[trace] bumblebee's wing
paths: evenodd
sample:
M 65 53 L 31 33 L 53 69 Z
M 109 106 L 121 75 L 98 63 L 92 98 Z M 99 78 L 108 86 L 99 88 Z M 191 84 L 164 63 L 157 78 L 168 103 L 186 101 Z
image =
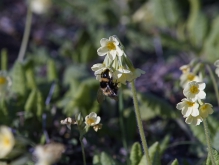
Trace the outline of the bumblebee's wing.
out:
M 109 87 L 107 87 L 108 93 L 108 97 L 110 97 L 110 98 L 115 100 L 118 101 L 118 97 L 114 90 L 113 90 Z
M 104 95 L 102 90 L 100 89 L 102 88 L 99 88 L 97 94 L 97 99 L 98 103 L 102 103 L 105 99 L 105 95 Z

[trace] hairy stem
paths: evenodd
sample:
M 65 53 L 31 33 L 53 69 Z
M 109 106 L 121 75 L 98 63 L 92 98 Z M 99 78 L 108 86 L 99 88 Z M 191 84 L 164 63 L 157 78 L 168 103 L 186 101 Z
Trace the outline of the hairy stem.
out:
M 79 138 L 81 145 L 82 152 L 83 160 L 83 164 L 86 165 L 86 159 L 85 154 L 83 140 L 82 142 L 83 137 L 81 137 Z
M 208 125 L 206 119 L 203 120 L 204 129 L 206 137 L 207 144 L 208 148 L 208 153 L 210 156 L 210 160 L 211 158 L 212 165 L 216 165 L 213 155 L 211 144 L 209 134 Z
M 27 15 L 26 19 L 25 28 L 24 34 L 22 39 L 22 43 L 20 48 L 18 56 L 18 60 L 22 62 L 24 58 L 28 42 L 29 38 L 30 31 L 31 27 L 32 19 L 32 12 L 29 6 L 28 7 Z
M 217 85 L 216 80 L 212 71 L 212 70 L 209 65 L 206 65 L 208 71 L 210 75 L 211 79 L 213 83 L 214 88 L 216 95 L 218 106 L 219 104 L 219 93 Z
M 146 158 L 147 165 L 151 165 L 151 159 L 150 161 L 149 151 L 148 149 L 146 140 L 144 132 L 142 123 L 140 115 L 140 112 L 138 104 L 137 95 L 134 81 L 135 80 L 131 81 L 131 87 L 133 95 L 133 99 L 135 112 L 136 116 L 137 123 L 139 130 L 140 135 L 143 147 L 143 148 Z

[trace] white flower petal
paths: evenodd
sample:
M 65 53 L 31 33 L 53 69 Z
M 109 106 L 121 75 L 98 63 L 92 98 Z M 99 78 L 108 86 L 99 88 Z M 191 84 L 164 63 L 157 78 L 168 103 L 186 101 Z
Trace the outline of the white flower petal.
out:
M 97 52 L 99 56 L 103 56 L 107 54 L 108 50 L 108 48 L 106 47 L 100 47 L 97 51 Z
M 200 91 L 198 95 L 199 98 L 201 99 L 205 99 L 206 95 L 207 94 L 203 91 Z
M 100 41 L 100 43 L 101 47 L 106 46 L 106 44 L 110 41 L 108 39 L 104 38 L 103 37 Z
M 204 83 L 199 82 L 197 83 L 199 86 L 199 90 L 204 90 L 206 86 L 206 84 Z

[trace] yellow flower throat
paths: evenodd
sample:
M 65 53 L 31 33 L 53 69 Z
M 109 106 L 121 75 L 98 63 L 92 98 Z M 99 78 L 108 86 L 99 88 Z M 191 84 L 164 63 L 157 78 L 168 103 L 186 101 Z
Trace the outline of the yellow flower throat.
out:
M 197 86 L 191 86 L 190 88 L 190 92 L 194 94 L 196 94 L 200 91 L 199 90 Z
M 4 85 L 7 81 L 8 80 L 4 77 L 0 76 L 0 85 Z
M 88 118 L 90 119 L 87 119 L 87 124 L 90 125 L 96 121 L 92 118 Z
M 106 46 L 107 46 L 108 50 L 115 50 L 116 48 L 116 47 L 113 42 L 108 42 Z

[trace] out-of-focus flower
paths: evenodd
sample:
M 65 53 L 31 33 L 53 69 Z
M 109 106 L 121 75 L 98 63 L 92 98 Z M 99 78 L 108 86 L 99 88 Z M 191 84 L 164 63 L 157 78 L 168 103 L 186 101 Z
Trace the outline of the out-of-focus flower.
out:
M 99 123 L 101 119 L 98 115 L 97 117 L 97 114 L 93 112 L 90 113 L 90 114 L 85 117 L 85 124 L 88 126 L 93 126 L 99 124 Z
M 36 146 L 36 147 L 34 151 L 34 155 L 36 156 L 38 161 L 37 161 L 36 165 L 50 165 L 56 162 L 60 159 L 62 153 L 64 152 L 65 148 L 63 144 L 59 143 L 49 143 L 51 144 L 47 144 L 43 146 L 44 145 L 40 145 Z
M 107 55 L 111 60 L 113 60 L 117 57 L 115 56 L 121 56 L 125 53 L 123 51 L 119 46 L 120 43 L 119 42 L 114 36 L 110 36 L 112 37 L 109 37 L 109 39 L 103 38 L 100 40 L 101 47 L 97 50 L 98 55 L 101 56 Z
M 185 88 L 184 87 L 188 84 L 186 83 L 193 81 L 200 82 L 200 78 L 198 76 L 191 72 L 183 72 L 183 73 L 180 77 L 180 83 L 181 87 Z
M 76 124 L 76 121 L 69 117 L 64 120 L 62 120 L 60 121 L 62 125 L 67 125 L 68 128 L 71 129 L 71 125 L 74 124 Z
M 96 124 L 98 125 L 94 125 L 93 128 L 96 132 L 102 128 L 102 124 Z
M 51 6 L 52 3 L 51 0 L 29 0 L 30 4 L 30 7 L 32 11 L 33 12 L 37 14 L 42 14 L 48 11 L 48 10 Z
M 214 66 L 215 64 L 216 68 L 215 72 L 219 78 L 219 60 L 217 60 L 216 62 L 215 60 Z
M 198 82 L 192 81 L 193 82 L 189 82 L 185 87 L 183 91 L 183 93 L 186 97 L 192 101 L 196 101 L 198 99 L 205 99 L 206 95 L 207 94 L 203 91 L 205 88 L 206 84 L 202 82 Z
M 200 113 L 200 116 L 204 119 L 208 117 L 208 115 L 213 113 L 213 109 L 212 108 L 213 106 L 212 105 L 208 103 L 205 103 L 201 105 L 199 109 Z
M 190 116 L 187 117 L 185 121 L 187 124 L 199 125 L 203 120 L 201 116 L 200 115 L 195 117 L 194 117 L 190 115 Z
M 198 116 L 199 114 L 199 109 L 198 111 L 199 104 L 195 102 L 193 102 L 185 98 L 181 100 L 183 102 L 178 103 L 176 107 L 178 110 L 182 110 L 183 117 L 189 117 L 190 115 L 194 117 Z
M 190 72 L 190 66 L 188 65 L 184 65 L 179 68 L 182 72 L 182 73 L 186 73 Z
M 4 126 L 1 126 L 0 129 L 0 158 L 4 158 L 12 149 L 15 143 L 14 137 L 11 131 L 8 127 Z
M 4 94 L 12 84 L 11 78 L 8 76 L 7 72 L 3 71 L 0 71 L 0 96 Z

